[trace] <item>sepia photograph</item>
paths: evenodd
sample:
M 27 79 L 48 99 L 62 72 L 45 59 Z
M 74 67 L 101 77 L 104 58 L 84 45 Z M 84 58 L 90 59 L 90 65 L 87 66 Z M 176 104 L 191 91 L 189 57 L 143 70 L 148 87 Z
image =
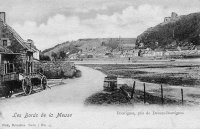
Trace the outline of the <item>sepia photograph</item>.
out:
M 0 129 L 200 129 L 200 7 L 200 0 L 0 0 L 0 118 Z

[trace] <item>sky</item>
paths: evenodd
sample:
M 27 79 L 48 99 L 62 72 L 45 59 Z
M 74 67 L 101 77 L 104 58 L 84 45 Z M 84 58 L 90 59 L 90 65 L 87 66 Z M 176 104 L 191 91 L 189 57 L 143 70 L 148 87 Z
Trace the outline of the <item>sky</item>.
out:
M 200 0 L 0 0 L 0 8 L 2 12 L 6 12 L 6 22 L 16 30 L 20 35 L 24 39 L 32 39 L 37 47 L 41 50 L 54 46 L 59 43 L 80 39 L 87 38 L 113 38 L 117 37 L 128 38 L 134 38 L 136 37 L 148 28 L 156 25 L 164 21 L 164 17 L 171 16 L 171 12 L 175 12 L 181 15 L 185 15 L 196 12 L 200 12 Z

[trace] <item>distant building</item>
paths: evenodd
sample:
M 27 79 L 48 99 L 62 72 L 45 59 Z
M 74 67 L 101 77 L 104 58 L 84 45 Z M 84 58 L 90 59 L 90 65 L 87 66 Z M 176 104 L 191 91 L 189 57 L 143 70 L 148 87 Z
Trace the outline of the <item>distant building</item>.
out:
M 144 51 L 142 56 L 145 57 L 154 57 L 155 56 L 155 52 L 153 51 Z
M 135 49 L 135 44 L 122 44 L 118 47 L 120 47 L 120 50 L 131 50 Z
M 123 52 L 117 49 L 114 49 L 112 52 L 113 56 L 116 56 L 117 57 L 121 55 L 122 53 Z
M 138 57 L 139 55 L 139 51 L 141 50 L 135 49 L 133 53 L 134 58 L 135 57 Z
M 88 56 L 87 54 L 87 58 L 93 58 L 93 55 L 89 54 Z
M 113 57 L 113 54 L 108 52 L 108 53 L 105 54 L 105 57 Z
M 155 49 L 154 52 L 155 54 L 154 55 L 159 57 L 164 56 L 164 50 L 162 49 Z
M 195 50 L 197 54 L 200 55 L 200 45 L 196 46 L 195 45 L 194 52 Z
M 164 22 L 170 22 L 171 21 L 171 17 L 165 17 L 164 20 Z
M 200 45 L 196 46 L 195 46 L 194 50 L 200 51 Z
M 69 55 L 69 59 L 71 60 L 75 60 L 79 59 L 79 55 L 76 53 Z
M 178 49 L 174 47 L 175 48 L 166 49 L 165 53 L 164 51 L 164 56 L 180 56 L 181 54 L 181 53 Z
M 171 20 L 176 20 L 178 18 L 178 14 L 174 12 L 172 12 L 171 15 Z
M 80 53 L 80 58 L 87 58 L 87 54 L 82 53 L 81 55 Z
M 174 12 L 172 12 L 171 15 L 171 17 L 165 17 L 164 19 L 164 23 L 174 21 L 178 19 L 178 14 Z
M 34 44 L 33 40 L 29 39 L 27 39 L 26 43 L 28 47 L 30 47 L 31 50 L 32 48 L 35 52 L 33 54 L 33 58 L 37 60 L 40 60 L 40 51 L 38 50 Z

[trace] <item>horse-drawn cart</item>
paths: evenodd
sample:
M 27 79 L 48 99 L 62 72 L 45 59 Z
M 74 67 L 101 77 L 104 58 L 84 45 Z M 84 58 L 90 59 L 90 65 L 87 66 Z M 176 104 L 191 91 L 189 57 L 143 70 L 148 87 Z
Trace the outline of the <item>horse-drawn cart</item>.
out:
M 11 97 L 12 93 L 12 92 L 16 91 L 23 90 L 24 94 L 27 95 L 31 94 L 34 88 L 39 88 L 45 90 L 47 85 L 47 77 L 40 73 L 35 73 L 23 74 L 19 73 L 19 74 L 15 72 L 11 72 L 13 73 L 8 73 L 4 75 L 2 75 L 1 79 L 4 91 L 4 96 L 7 97 Z

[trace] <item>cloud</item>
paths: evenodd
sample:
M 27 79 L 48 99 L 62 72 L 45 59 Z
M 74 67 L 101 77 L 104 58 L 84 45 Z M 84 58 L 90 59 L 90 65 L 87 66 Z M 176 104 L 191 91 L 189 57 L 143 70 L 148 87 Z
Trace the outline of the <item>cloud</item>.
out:
M 137 8 L 130 6 L 125 9 L 120 13 L 114 13 L 113 15 L 97 14 L 95 18 L 86 19 L 82 20 L 77 16 L 67 16 L 60 14 L 54 16 L 49 18 L 47 22 L 39 25 L 33 21 L 27 21 L 23 24 L 16 23 L 12 25 L 25 39 L 30 38 L 35 40 L 37 46 L 41 49 L 47 48 L 47 43 L 49 47 L 55 44 L 55 43 L 62 42 L 69 40 L 76 40 L 81 38 L 114 37 L 119 37 L 117 36 L 126 37 L 136 37 L 140 33 L 150 26 L 154 25 L 160 21 L 162 17 L 162 13 L 161 8 L 148 5 L 142 5 Z M 145 11 L 150 10 L 152 11 Z
M 154 6 L 158 6 L 166 8 L 173 8 L 177 10 L 193 10 L 193 8 L 199 8 L 200 2 L 199 0 L 172 0 L 174 1 L 168 0 L 5 0 L 0 0 L 0 5 L 1 11 L 6 11 L 9 18 L 8 17 L 8 22 L 12 24 L 15 22 L 20 22 L 20 23 L 24 22 L 28 20 L 32 21 L 36 21 L 39 24 L 45 22 L 51 17 L 57 14 L 62 14 L 66 16 L 77 15 L 80 17 L 83 15 L 87 15 L 94 12 L 100 13 L 101 12 L 112 14 L 116 12 L 121 12 L 121 11 L 129 6 L 138 7 L 145 4 Z M 182 13 L 181 11 L 178 13 Z
M 50 4 L 46 4 L 42 1 L 38 4 L 33 3 L 33 7 L 25 9 L 24 10 L 22 5 L 18 5 L 12 8 L 10 12 L 13 12 L 9 15 L 15 14 L 14 9 L 18 10 L 20 14 L 11 17 L 17 20 L 12 20 L 11 24 L 16 31 L 25 39 L 31 38 L 35 41 L 36 45 L 39 49 L 43 49 L 51 47 L 59 43 L 69 40 L 76 40 L 80 38 L 95 38 L 118 37 L 136 37 L 148 28 L 154 26 L 159 23 L 162 22 L 165 16 L 170 16 L 171 11 L 174 11 L 180 14 L 185 14 L 198 11 L 198 7 L 193 4 L 190 4 L 186 1 L 182 2 L 178 0 L 173 3 L 167 0 L 163 0 L 162 3 L 158 1 L 152 0 L 147 0 L 145 4 L 137 0 L 135 0 L 135 3 L 129 0 L 122 2 L 118 0 L 113 1 L 113 0 L 108 1 L 106 0 L 96 0 L 95 2 L 90 0 L 85 0 L 83 3 L 78 0 L 74 0 L 74 3 L 70 0 L 67 2 L 61 0 L 56 3 L 51 1 Z M 189 6 L 195 6 L 192 8 L 179 6 L 183 3 Z M 82 18 L 82 15 L 89 15 L 88 18 Z M 198 4 L 199 0 L 194 0 L 195 4 Z M 25 11 L 21 18 L 21 12 L 25 10 Z M 96 15 L 90 16 L 90 15 L 92 12 Z M 44 16 L 47 20 L 41 20 Z M 29 4 L 25 3 L 23 4 L 29 6 Z M 39 18 L 41 22 L 37 22 Z M 40 12 L 37 14 L 34 12 Z M 23 22 L 19 21 L 23 20 Z

